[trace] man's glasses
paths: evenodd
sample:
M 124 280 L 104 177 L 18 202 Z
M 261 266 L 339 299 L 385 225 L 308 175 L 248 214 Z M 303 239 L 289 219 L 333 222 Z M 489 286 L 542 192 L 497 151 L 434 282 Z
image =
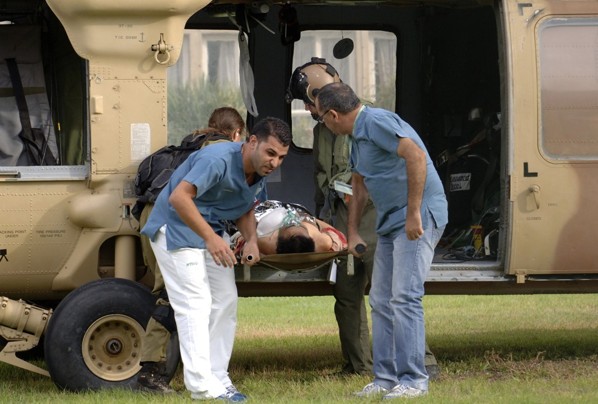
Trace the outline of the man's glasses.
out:
M 323 124 L 324 122 L 324 116 L 331 111 L 329 110 L 331 109 L 329 109 L 317 118 L 317 122 Z

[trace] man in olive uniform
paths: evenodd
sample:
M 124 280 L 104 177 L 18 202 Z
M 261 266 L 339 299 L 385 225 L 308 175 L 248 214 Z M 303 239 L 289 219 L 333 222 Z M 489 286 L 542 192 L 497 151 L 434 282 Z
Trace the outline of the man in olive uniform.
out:
M 335 316 L 338 324 L 341 347 L 344 363 L 340 374 L 371 374 L 373 364 L 364 294 L 372 277 L 373 261 L 377 238 L 375 231 L 376 215 L 373 203 L 369 200 L 364 209 L 359 232 L 368 247 L 361 259 L 355 259 L 353 274 L 347 273 L 347 260 L 341 260 L 337 270 L 336 282 L 333 289 L 335 298 Z M 348 206 L 351 196 L 346 192 L 351 178 L 349 163 L 351 141 L 349 136 L 336 136 L 322 123 L 318 121 L 313 130 L 313 148 L 315 168 L 315 194 L 316 216 L 328 221 L 347 235 L 348 213 Z M 287 92 L 287 102 L 297 99 L 302 100 L 314 119 L 319 120 L 315 105 L 315 97 L 318 90 L 327 84 L 341 81 L 335 68 L 321 58 L 312 58 L 310 62 L 296 68 L 291 78 Z M 439 375 L 439 367 L 435 358 L 426 345 L 426 366 L 431 379 Z

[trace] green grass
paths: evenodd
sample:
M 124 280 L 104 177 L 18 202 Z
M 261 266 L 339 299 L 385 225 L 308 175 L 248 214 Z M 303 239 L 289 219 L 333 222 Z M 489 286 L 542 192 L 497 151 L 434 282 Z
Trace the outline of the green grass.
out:
M 425 303 L 428 341 L 442 368 L 441 379 L 431 383 L 429 396 L 417 399 L 419 403 L 598 403 L 598 298 L 594 295 L 526 295 L 522 296 L 426 296 Z M 341 358 L 333 309 L 334 299 L 330 297 L 294 297 L 290 298 L 241 298 L 239 305 L 239 321 L 236 344 L 230 368 L 232 379 L 239 388 L 250 397 L 250 403 L 303 403 L 378 402 L 353 398 L 350 393 L 358 390 L 371 380 L 367 376 L 337 377 L 333 374 L 340 369 Z M 184 388 L 180 368 L 172 385 L 182 392 L 176 396 L 164 397 L 129 391 L 106 391 L 75 394 L 60 391 L 46 378 L 0 363 L 0 403 L 168 403 L 191 402 Z

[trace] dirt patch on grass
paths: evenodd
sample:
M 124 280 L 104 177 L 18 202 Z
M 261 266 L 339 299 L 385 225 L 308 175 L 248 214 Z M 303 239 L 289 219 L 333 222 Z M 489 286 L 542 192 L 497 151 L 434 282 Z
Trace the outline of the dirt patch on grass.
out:
M 565 380 L 594 375 L 598 373 L 596 363 L 598 359 L 598 355 L 579 359 L 545 360 L 544 356 L 544 352 L 538 352 L 536 357 L 528 360 L 514 359 L 512 354 L 502 355 L 493 351 L 485 352 L 484 358 L 485 362 L 484 373 L 492 379 L 500 380 L 507 379 L 518 379 L 525 380 L 541 378 Z

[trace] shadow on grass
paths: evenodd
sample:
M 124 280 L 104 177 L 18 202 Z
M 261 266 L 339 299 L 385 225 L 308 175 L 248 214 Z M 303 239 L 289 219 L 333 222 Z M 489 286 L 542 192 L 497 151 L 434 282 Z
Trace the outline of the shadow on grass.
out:
M 340 370 L 342 359 L 340 348 L 337 337 L 316 337 L 312 336 L 300 337 L 295 336 L 282 338 L 263 338 L 236 342 L 230 366 L 234 373 L 235 368 L 244 372 L 263 373 L 286 373 L 291 372 L 314 373 L 309 377 L 319 377 Z M 305 380 L 307 375 L 303 374 L 301 379 Z
M 595 362 L 598 352 L 598 335 L 596 329 L 586 328 L 571 330 L 508 330 L 501 332 L 468 331 L 463 333 L 452 333 L 446 336 L 433 336 L 428 342 L 438 361 L 445 368 L 468 366 L 477 369 L 492 367 L 499 368 L 509 366 L 525 368 L 541 362 Z M 300 337 L 295 336 L 286 338 L 264 338 L 237 342 L 231 363 L 231 367 L 256 373 L 281 372 L 313 372 L 314 377 L 331 374 L 340 369 L 342 362 L 339 342 L 336 336 L 316 337 L 312 336 Z
M 489 351 L 502 355 L 509 355 L 515 360 L 526 360 L 535 358 L 540 354 L 547 360 L 567 360 L 591 357 L 598 354 L 598 331 L 595 327 L 570 330 L 553 330 L 521 329 L 498 332 L 469 331 L 461 334 L 455 333 L 445 337 L 441 336 L 435 336 L 428 339 L 428 343 L 438 360 L 445 361 L 467 361 L 486 356 Z

